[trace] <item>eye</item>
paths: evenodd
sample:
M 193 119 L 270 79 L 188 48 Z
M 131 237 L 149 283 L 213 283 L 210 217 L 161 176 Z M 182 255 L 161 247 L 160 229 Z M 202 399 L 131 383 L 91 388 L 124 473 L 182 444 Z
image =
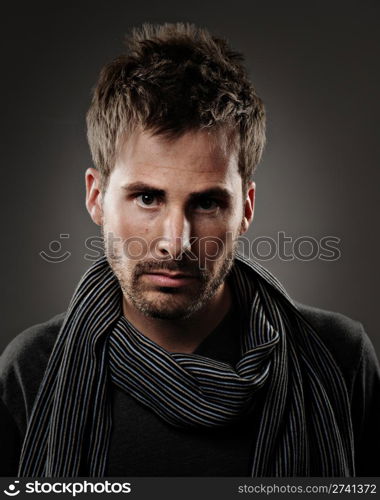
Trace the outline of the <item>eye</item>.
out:
M 156 206 L 158 202 L 157 200 L 157 196 L 155 194 L 151 193 L 141 193 L 136 196 L 136 200 L 139 206 L 146 207 Z
M 213 211 L 219 207 L 219 204 L 215 199 L 211 198 L 201 198 L 196 202 L 196 206 L 200 208 L 202 212 L 203 211 Z

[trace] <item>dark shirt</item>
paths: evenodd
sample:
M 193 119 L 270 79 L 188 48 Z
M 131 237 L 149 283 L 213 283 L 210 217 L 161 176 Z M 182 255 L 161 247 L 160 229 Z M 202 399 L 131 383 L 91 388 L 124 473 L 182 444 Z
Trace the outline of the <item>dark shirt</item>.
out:
M 199 429 L 185 430 L 172 427 L 113 384 L 111 391 L 113 424 L 106 472 L 105 476 L 249 476 L 252 456 L 260 414 L 261 393 L 257 394 L 256 410 L 236 424 L 220 429 Z M 380 441 L 380 370 L 373 347 L 361 324 L 342 315 L 297 304 L 304 316 L 315 329 L 337 362 L 346 384 L 351 404 L 355 443 L 356 476 L 380 476 L 380 469 L 377 457 Z M 61 314 L 44 323 L 30 328 L 16 337 L 7 347 L 0 359 L 0 476 L 13 476 L 17 474 L 18 459 L 28 419 L 52 349 L 65 314 Z M 239 334 L 240 317 L 237 309 L 232 309 L 218 326 L 201 344 L 195 352 L 201 355 L 235 364 L 240 357 Z

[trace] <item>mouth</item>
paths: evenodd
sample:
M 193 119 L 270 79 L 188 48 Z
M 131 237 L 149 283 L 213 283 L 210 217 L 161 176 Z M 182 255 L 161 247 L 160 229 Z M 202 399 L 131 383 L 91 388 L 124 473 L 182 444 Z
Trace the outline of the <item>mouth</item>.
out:
M 151 282 L 160 286 L 171 287 L 179 287 L 183 286 L 188 285 L 198 278 L 193 275 L 182 273 L 172 273 L 162 271 L 158 272 L 143 273 Z

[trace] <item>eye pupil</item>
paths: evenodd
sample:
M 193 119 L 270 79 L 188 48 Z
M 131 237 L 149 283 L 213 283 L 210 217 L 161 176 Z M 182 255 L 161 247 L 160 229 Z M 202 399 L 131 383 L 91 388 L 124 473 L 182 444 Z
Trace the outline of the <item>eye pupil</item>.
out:
M 153 203 L 154 199 L 153 195 L 151 194 L 143 194 L 142 196 L 142 200 L 145 205 L 149 205 Z
M 203 209 L 207 209 L 205 210 L 212 208 L 214 201 L 211 199 L 205 199 L 200 201 L 200 205 Z

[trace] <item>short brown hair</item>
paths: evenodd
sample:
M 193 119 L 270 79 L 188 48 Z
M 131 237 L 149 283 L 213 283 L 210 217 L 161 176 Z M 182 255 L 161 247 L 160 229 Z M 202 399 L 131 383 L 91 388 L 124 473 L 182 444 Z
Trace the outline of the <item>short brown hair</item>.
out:
M 87 116 L 88 139 L 95 167 L 100 171 L 103 187 L 105 187 L 116 158 L 120 138 L 139 127 L 170 138 L 176 138 L 187 132 L 202 129 L 215 130 L 224 127 L 233 131 L 239 154 L 239 169 L 245 189 L 261 157 L 265 142 L 265 109 L 250 81 L 243 65 L 243 56 L 230 48 L 225 40 L 212 36 L 208 31 L 189 24 L 178 23 L 172 24 L 167 23 L 162 25 L 145 24 L 140 28 L 135 28 L 126 40 L 126 53 L 106 65 L 101 71 Z

